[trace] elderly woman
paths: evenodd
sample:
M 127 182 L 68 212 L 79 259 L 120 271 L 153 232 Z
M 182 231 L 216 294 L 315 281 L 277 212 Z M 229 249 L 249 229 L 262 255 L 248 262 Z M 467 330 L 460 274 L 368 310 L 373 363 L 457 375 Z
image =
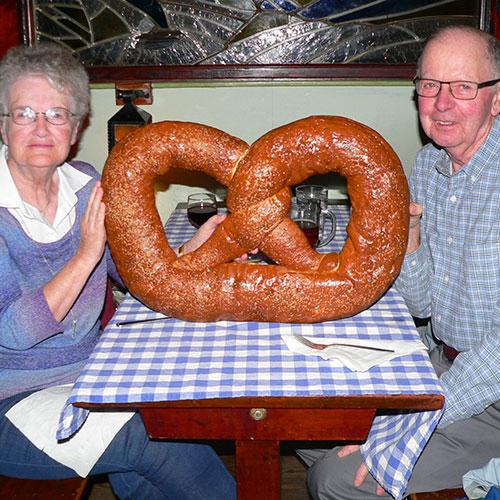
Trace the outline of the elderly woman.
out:
M 90 165 L 80 161 L 66 162 L 71 146 L 75 143 L 82 123 L 89 110 L 88 76 L 82 65 L 65 50 L 54 44 L 40 44 L 33 47 L 22 46 L 11 49 L 0 63 L 0 124 L 3 146 L 0 152 L 0 474 L 37 479 L 76 477 L 75 471 L 51 458 L 32 444 L 5 415 L 8 410 L 35 392 L 46 388 L 74 382 L 98 339 L 108 273 L 120 280 L 106 245 L 104 223 L 105 207 L 98 172 Z M 149 441 L 138 413 L 116 430 L 116 435 L 91 469 L 91 474 L 107 474 L 116 495 L 122 499 L 209 499 L 220 500 L 236 497 L 235 482 L 215 452 L 206 445 Z M 192 249 L 209 234 L 220 220 L 216 219 L 186 245 Z

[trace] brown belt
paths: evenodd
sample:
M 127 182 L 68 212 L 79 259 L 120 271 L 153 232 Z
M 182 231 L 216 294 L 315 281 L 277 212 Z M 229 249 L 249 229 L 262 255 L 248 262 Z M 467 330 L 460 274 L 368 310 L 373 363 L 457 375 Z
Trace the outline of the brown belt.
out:
M 449 346 L 443 343 L 443 350 L 444 354 L 448 360 L 453 362 L 460 352 Z

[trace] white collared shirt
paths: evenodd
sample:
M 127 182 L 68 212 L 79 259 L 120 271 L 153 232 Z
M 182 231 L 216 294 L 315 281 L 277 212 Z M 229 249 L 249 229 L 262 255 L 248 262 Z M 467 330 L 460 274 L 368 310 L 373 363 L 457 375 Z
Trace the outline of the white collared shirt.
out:
M 20 196 L 7 164 L 8 152 L 7 146 L 3 145 L 0 150 L 0 207 L 6 207 L 9 211 L 19 222 L 27 234 L 33 239 L 41 243 L 50 243 L 61 239 L 71 228 L 75 220 L 77 199 L 76 192 L 88 183 L 92 178 L 76 169 L 67 163 L 64 163 L 57 168 L 56 172 L 58 176 L 58 204 L 56 216 L 53 225 L 48 221 L 37 208 L 25 202 Z

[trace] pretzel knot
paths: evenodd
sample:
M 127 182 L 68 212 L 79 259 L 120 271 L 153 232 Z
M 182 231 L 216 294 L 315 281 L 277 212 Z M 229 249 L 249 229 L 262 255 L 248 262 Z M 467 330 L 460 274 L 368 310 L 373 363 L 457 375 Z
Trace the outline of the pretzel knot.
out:
M 117 144 L 107 160 L 103 175 L 108 243 L 121 276 L 132 294 L 152 309 L 189 321 L 215 321 L 224 319 L 242 321 L 314 322 L 337 319 L 355 314 L 368 307 L 386 291 L 399 272 L 407 242 L 409 196 L 406 178 L 397 155 L 380 135 L 368 127 L 343 117 L 316 116 L 300 120 L 270 131 L 250 146 L 243 141 L 211 127 L 194 123 L 167 121 L 148 125 L 133 132 Z M 154 178 L 173 167 L 202 171 L 227 186 L 227 204 L 230 214 L 207 241 L 196 251 L 178 258 L 168 243 L 155 205 Z M 332 170 L 346 177 L 353 212 L 347 229 L 348 237 L 340 253 L 319 254 L 311 248 L 300 228 L 288 217 L 291 201 L 290 188 L 314 174 L 323 174 Z M 237 256 L 258 247 L 279 265 L 254 265 L 232 262 Z

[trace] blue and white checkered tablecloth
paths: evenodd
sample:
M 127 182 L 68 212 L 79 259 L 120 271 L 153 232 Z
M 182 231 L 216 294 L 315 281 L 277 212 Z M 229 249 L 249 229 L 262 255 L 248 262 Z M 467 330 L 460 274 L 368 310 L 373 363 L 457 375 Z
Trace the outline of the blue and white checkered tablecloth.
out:
M 70 437 L 82 424 L 88 411 L 74 407 L 71 403 L 124 403 L 252 396 L 325 396 L 380 394 L 442 394 L 441 388 L 426 352 L 416 352 L 377 366 L 365 372 L 354 372 L 317 356 L 307 357 L 290 351 L 280 337 L 283 330 L 319 337 L 325 336 L 416 340 L 418 333 L 402 297 L 392 287 L 381 299 L 368 309 L 350 318 L 317 324 L 289 324 L 223 321 L 208 323 L 199 323 L 170 319 L 164 321 L 117 326 L 118 322 L 153 318 L 161 316 L 127 295 L 100 340 L 88 363 L 75 384 L 61 416 L 58 438 Z M 361 449 L 371 472 L 396 499 L 401 498 L 414 463 L 438 421 L 442 410 L 413 412 L 387 417 L 376 417 L 369 436 Z M 179 245 L 194 233 L 187 220 L 185 210 L 176 210 L 165 226 L 171 246 Z M 349 218 L 348 206 L 335 206 L 337 221 L 337 235 L 326 251 L 340 251 L 346 237 L 345 228 Z

